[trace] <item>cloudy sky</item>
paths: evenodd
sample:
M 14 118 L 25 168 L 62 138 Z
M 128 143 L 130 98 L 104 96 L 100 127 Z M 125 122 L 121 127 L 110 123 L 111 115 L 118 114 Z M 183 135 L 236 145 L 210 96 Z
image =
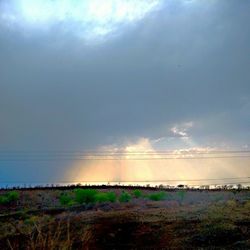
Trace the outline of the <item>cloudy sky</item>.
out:
M 197 160 L 189 161 L 176 160 L 166 161 L 105 161 L 46 161 L 14 161 L 11 153 L 16 152 L 80 151 L 97 150 L 143 151 L 174 150 L 178 152 L 183 149 L 191 150 L 250 150 L 250 1 L 226 0 L 140 0 L 62 0 L 0 0 L 0 160 L 0 181 L 41 181 L 97 179 L 102 180 L 193 178 L 211 178 L 233 176 L 250 176 L 250 159 Z

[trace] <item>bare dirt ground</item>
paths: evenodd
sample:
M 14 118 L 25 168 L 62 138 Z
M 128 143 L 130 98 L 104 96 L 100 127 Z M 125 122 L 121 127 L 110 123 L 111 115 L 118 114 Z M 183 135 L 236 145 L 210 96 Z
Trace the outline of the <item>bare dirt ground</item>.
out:
M 160 191 L 152 189 L 141 189 L 145 196 L 137 198 L 132 196 L 133 188 L 126 188 L 127 193 L 131 193 L 132 199 L 126 203 L 121 201 L 83 204 L 75 204 L 71 206 L 62 206 L 59 201 L 59 195 L 73 192 L 73 189 L 54 189 L 21 190 L 19 200 L 7 205 L 0 205 L 0 249 L 133 249 L 250 249 L 250 190 L 190 190 L 182 191 L 181 196 L 178 190 L 166 190 L 167 195 L 164 200 L 156 201 L 144 198 L 149 194 Z M 124 188 L 115 188 L 109 187 L 108 191 L 113 191 L 119 196 Z M 108 188 L 98 189 L 105 192 Z M 7 191 L 1 191 L 1 195 Z

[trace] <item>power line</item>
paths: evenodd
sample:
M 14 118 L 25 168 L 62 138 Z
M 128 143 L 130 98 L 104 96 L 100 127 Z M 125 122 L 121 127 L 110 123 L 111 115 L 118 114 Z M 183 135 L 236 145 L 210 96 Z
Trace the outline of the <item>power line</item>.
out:
M 227 180 L 237 180 L 250 179 L 249 175 L 245 177 L 235 177 L 217 178 L 199 179 L 173 179 L 149 180 L 134 180 L 118 181 L 96 180 L 98 181 L 80 180 L 75 181 L 65 180 L 60 180 L 53 182 L 56 183 L 82 183 L 107 182 L 121 182 L 125 183 L 132 182 L 153 182 L 151 183 L 158 182 L 170 182 L 181 181 L 185 182 L 190 181 L 211 181 L 216 180 L 220 181 Z M 25 183 L 25 181 L 0 181 L 0 183 Z M 37 182 L 35 182 L 33 181 L 28 183 L 48 183 L 46 182 L 41 182 L 35 181 Z
M 242 182 L 238 182 L 216 183 L 197 184 L 184 184 L 188 187 L 193 187 L 212 186 L 216 187 L 217 186 L 239 185 L 246 184 L 250 184 L 250 181 L 240 181 Z M 18 187 L 32 187 L 46 187 L 44 186 L 50 187 L 54 186 L 54 187 L 58 186 L 62 186 L 64 185 L 59 185 L 63 183 L 43 183 L 39 182 L 35 183 L 34 182 L 32 183 L 8 183 L 11 184 L 16 184 L 20 186 Z M 132 185 L 127 182 L 119 181 L 106 182 L 108 181 L 100 182 L 102 181 L 97 181 L 93 184 L 91 185 L 96 185 L 100 184 L 104 185 L 104 183 L 110 183 L 107 185 L 119 185 L 123 186 L 122 183 L 127 183 L 130 185 Z M 66 183 L 70 185 L 72 185 L 80 184 L 82 183 L 73 182 L 71 183 Z M 170 186 L 168 184 L 169 187 L 178 188 L 178 185 Z M 150 183 L 152 184 L 157 182 L 146 182 L 146 180 L 144 183 Z M 89 184 L 92 182 L 84 182 L 82 184 Z M 133 184 L 134 185 L 140 182 L 132 182 Z M 163 184 L 167 185 L 166 183 L 160 183 Z M 8 187 L 8 184 L 4 186 Z M 45 186 L 41 184 L 46 184 Z M 12 186 L 10 187 L 14 187 L 16 186 Z M 1 185 L 0 188 L 1 190 Z
M 121 151 L 65 151 L 61 150 L 47 151 L 30 151 L 20 150 L 6 151 L 0 150 L 0 155 L 19 155 L 17 156 L 24 155 L 49 155 L 77 155 L 79 154 L 84 156 L 87 155 L 103 156 L 124 155 L 180 155 L 193 154 L 191 155 L 198 154 L 203 154 L 201 155 L 208 154 L 229 154 L 250 153 L 250 150 L 231 150 L 225 151 L 227 150 L 208 151 L 204 152 L 204 151 L 182 150 L 178 152 L 178 153 L 173 150 L 174 151 L 165 151 L 161 150 L 151 151 L 144 150 L 146 151 L 135 151 L 131 152 Z
M 250 151 L 244 150 L 236 150 L 232 151 L 214 151 L 204 152 L 182 151 L 181 153 L 177 153 L 172 151 L 150 151 L 124 152 L 96 151 L 84 151 L 80 152 L 74 151 L 24 151 L 0 151 L 0 161 L 4 162 L 11 161 L 47 161 L 66 160 L 70 161 L 75 160 L 125 160 L 172 160 L 181 159 L 185 160 L 194 159 L 205 159 L 236 158 L 246 158 L 250 157 Z M 135 158 L 138 156 L 140 158 Z
M 119 157 L 121 158 L 108 156 L 105 157 L 110 157 L 112 158 L 107 158 L 87 157 L 78 157 L 66 158 L 62 157 L 46 158 L 47 157 L 39 158 L 26 158 L 26 159 L 22 157 L 17 158 L 17 157 L 10 158 L 0 157 L 0 162 L 14 162 L 21 161 L 19 162 L 33 161 L 37 162 L 44 161 L 57 161 L 61 160 L 66 161 L 115 161 L 127 160 L 132 161 L 143 161 L 148 160 L 146 161 L 153 160 L 193 160 L 214 159 L 222 159 L 243 158 L 250 158 L 250 155 L 229 155 L 227 156 L 210 156 L 194 157 L 188 156 L 190 157 L 161 157 L 133 158 L 129 158 Z

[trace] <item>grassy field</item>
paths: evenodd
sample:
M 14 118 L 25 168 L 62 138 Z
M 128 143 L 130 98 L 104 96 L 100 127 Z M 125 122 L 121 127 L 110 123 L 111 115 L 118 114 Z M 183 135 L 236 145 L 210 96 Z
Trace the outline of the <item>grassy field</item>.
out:
M 250 249 L 250 190 L 159 190 L 155 189 L 124 187 L 75 188 L 32 189 L 11 191 L 0 191 L 0 249 L 139 249 Z

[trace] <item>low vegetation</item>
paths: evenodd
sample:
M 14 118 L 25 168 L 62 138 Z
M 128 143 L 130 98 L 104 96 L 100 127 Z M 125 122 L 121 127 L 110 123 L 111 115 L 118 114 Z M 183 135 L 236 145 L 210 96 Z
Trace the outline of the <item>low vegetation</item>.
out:
M 166 197 L 166 193 L 162 191 L 162 192 L 153 193 L 148 196 L 150 200 L 157 201 L 164 200 Z
M 96 195 L 99 193 L 94 189 L 77 189 L 73 192 L 75 192 L 75 201 L 80 204 L 87 203 L 94 203 L 96 200 Z
M 63 193 L 60 195 L 59 200 L 61 205 L 70 205 L 83 204 L 94 203 L 111 202 L 115 202 L 117 199 L 116 194 L 113 192 L 101 192 L 94 189 L 77 189 L 75 190 L 74 191 L 72 195 L 71 195 L 64 193 Z
M 95 201 L 100 203 L 103 202 L 115 202 L 117 198 L 115 193 L 113 192 L 101 192 L 97 193 L 95 197 Z
M 183 199 L 184 199 L 186 195 L 186 191 L 182 190 L 181 190 L 177 192 L 177 197 L 178 195 L 179 200 L 183 201 Z
M 6 205 L 16 201 L 19 199 L 19 193 L 16 191 L 11 191 L 9 192 L 8 192 L 2 195 L 0 195 L 0 204 L 2 205 Z
M 135 198 L 141 198 L 143 195 L 141 190 L 136 189 L 136 190 L 133 191 L 133 194 Z
M 140 198 L 148 199 L 154 201 L 161 201 L 166 199 L 167 195 L 167 193 L 163 191 L 159 192 L 154 192 L 148 195 L 143 194 L 141 190 L 135 190 L 131 192 L 123 191 L 121 193 L 118 197 L 115 192 L 104 192 L 98 191 L 94 189 L 75 189 L 72 195 L 67 194 L 63 192 L 59 198 L 59 200 L 61 205 L 87 204 L 92 203 L 92 204 L 99 203 L 112 202 L 116 202 L 117 200 L 122 203 L 128 202 L 132 200 L 133 197 L 137 199 Z
M 132 197 L 131 196 L 128 192 L 122 191 L 121 196 L 120 194 L 119 201 L 122 202 L 129 202 L 130 201 Z
M 80 187 L 69 189 L 37 190 L 1 191 L 0 220 L 0 249 L 66 249 L 167 249 L 250 249 L 250 190 L 241 190 L 236 193 L 229 191 L 218 191 L 164 190 L 141 189 L 135 188 L 85 188 Z
M 63 205 L 71 205 L 73 202 L 72 197 L 71 197 L 67 194 L 61 194 L 61 196 L 59 198 L 60 204 Z

